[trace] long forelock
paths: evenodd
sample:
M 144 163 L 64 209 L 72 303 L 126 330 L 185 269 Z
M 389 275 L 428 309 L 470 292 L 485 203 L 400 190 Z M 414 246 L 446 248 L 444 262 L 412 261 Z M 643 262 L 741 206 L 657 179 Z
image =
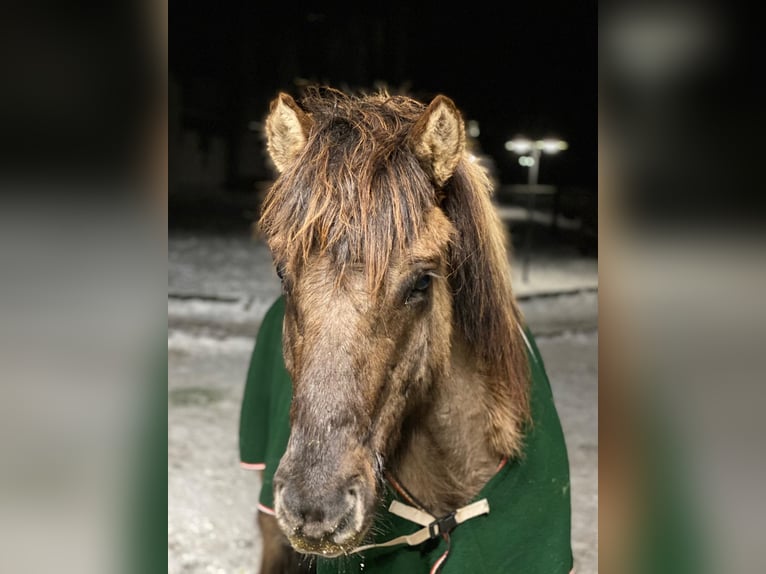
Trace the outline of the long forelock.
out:
M 408 98 L 381 93 L 365 97 L 354 97 L 332 92 L 329 97 L 325 94 L 310 94 L 300 102 L 316 123 L 301 157 L 277 179 L 266 197 L 260 223 L 261 229 L 282 258 L 292 264 L 300 264 L 316 254 L 329 255 L 341 272 L 348 265 L 363 265 L 370 290 L 377 291 L 380 287 L 391 258 L 406 251 L 417 240 L 424 226 L 425 215 L 436 202 L 433 185 L 406 144 L 408 130 L 423 108 L 422 104 Z

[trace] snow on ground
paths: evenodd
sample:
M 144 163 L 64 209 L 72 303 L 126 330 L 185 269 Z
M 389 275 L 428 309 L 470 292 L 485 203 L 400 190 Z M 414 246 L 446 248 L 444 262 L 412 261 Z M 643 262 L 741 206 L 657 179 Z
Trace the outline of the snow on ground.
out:
M 168 572 L 172 574 L 189 573 L 222 574 L 257 572 L 260 544 L 254 520 L 260 484 L 256 472 L 240 470 L 237 447 L 239 410 L 251 345 L 229 345 L 225 340 L 221 340 L 222 351 L 206 343 L 201 345 L 192 338 L 179 338 L 176 334 L 168 356 L 169 391 L 168 404 Z
M 594 331 L 584 332 L 570 332 L 551 337 L 538 337 L 537 341 L 551 384 L 557 409 L 561 420 L 569 455 L 572 499 L 572 542 L 576 573 L 581 574 L 592 574 L 598 572 L 598 440 L 597 409 L 598 387 L 598 336 Z

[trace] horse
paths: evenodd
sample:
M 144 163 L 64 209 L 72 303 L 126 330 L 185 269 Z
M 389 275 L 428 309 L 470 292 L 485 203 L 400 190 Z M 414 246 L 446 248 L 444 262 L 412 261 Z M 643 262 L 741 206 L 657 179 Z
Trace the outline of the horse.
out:
M 521 315 L 510 282 L 507 232 L 492 203 L 493 181 L 483 163 L 467 144 L 463 116 L 451 98 L 438 94 L 427 102 L 382 90 L 354 94 L 324 86 L 309 87 L 298 101 L 282 92 L 272 101 L 265 123 L 266 147 L 278 175 L 263 200 L 258 227 L 269 247 L 281 282 L 285 308 L 282 329 L 283 361 L 292 382 L 289 441 L 273 478 L 274 515 L 259 516 L 264 543 L 263 572 L 278 571 L 276 564 L 297 563 L 278 553 L 295 552 L 332 558 L 354 553 L 374 532 L 384 484 L 398 485 L 430 517 L 449 516 L 472 500 L 505 462 L 520 458 L 530 417 L 530 366 Z M 278 544 L 279 535 L 290 544 Z

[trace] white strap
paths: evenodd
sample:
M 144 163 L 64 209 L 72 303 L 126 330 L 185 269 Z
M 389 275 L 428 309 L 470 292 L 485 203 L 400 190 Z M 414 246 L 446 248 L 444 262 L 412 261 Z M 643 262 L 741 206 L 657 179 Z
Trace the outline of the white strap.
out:
M 489 513 L 490 508 L 487 499 L 481 499 L 481 500 L 461 508 L 456 511 L 456 516 L 455 516 L 457 524 L 464 522 L 472 518 Z
M 374 548 L 389 547 L 404 544 L 411 546 L 416 546 L 430 539 L 442 534 L 440 520 L 426 512 L 394 500 L 389 507 L 388 512 L 425 527 L 409 535 L 404 535 L 382 543 L 360 546 L 348 553 L 352 554 Z M 454 524 L 460 524 L 475 517 L 489 513 L 489 505 L 487 499 L 483 499 L 458 509 L 454 513 Z
M 419 509 L 403 504 L 396 500 L 393 500 L 388 509 L 391 513 L 422 526 L 427 526 L 435 520 L 435 517 L 428 513 Z

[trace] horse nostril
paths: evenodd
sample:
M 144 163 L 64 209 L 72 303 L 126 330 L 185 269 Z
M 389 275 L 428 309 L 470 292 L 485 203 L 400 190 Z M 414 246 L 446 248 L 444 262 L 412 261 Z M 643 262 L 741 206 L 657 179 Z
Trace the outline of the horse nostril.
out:
M 319 523 L 324 520 L 325 514 L 322 508 L 317 506 L 305 506 L 299 511 L 299 515 L 304 523 Z
M 288 516 L 292 516 L 294 521 L 298 521 L 303 524 L 310 523 L 319 523 L 323 521 L 325 517 L 325 513 L 323 507 L 315 501 L 300 495 L 299 491 L 295 489 L 285 487 L 280 485 L 275 488 L 275 492 L 281 501 L 281 508 Z
M 338 524 L 337 523 L 336 531 L 341 532 L 345 530 L 349 525 L 348 517 L 347 516 L 343 518 L 342 518 Z
M 361 476 L 357 474 L 348 479 L 347 494 L 355 498 L 359 498 L 360 492 L 360 488 Z

